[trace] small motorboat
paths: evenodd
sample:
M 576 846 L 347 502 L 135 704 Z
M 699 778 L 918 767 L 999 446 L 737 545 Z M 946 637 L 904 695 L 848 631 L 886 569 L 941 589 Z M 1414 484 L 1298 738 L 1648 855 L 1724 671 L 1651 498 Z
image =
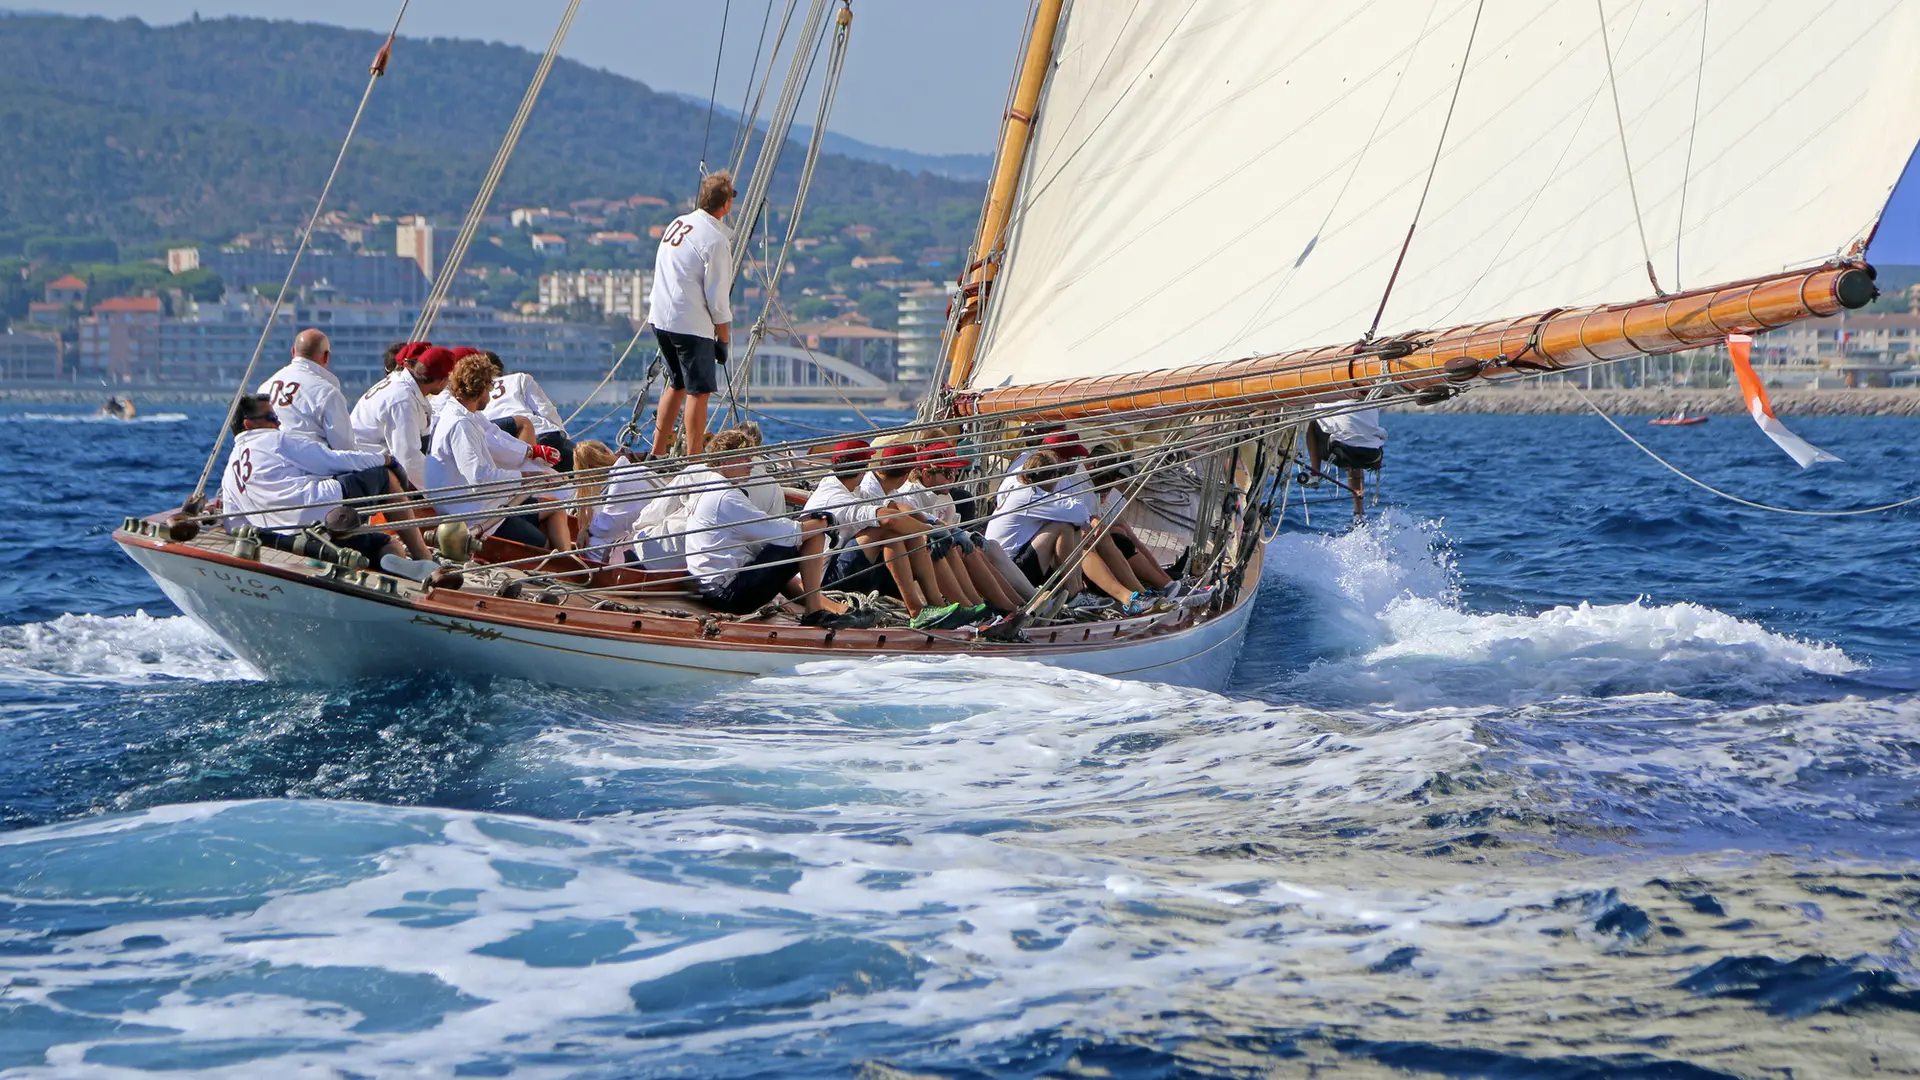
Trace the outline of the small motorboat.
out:
M 1662 416 L 1651 419 L 1648 424 L 1656 426 L 1691 426 L 1708 422 L 1709 417 L 1701 414 L 1689 415 L 1683 407 L 1670 416 Z
M 136 413 L 136 409 L 132 401 L 128 398 L 123 398 L 116 395 L 108 398 L 99 408 L 98 415 L 107 418 L 122 420 L 132 420 Z

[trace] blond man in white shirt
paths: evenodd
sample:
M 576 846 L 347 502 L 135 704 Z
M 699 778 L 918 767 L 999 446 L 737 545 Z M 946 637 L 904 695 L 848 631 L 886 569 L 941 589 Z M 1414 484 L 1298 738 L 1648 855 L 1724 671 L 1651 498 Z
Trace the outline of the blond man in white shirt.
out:
M 666 225 L 661 237 L 649 301 L 649 316 L 667 373 L 668 385 L 659 402 L 652 452 L 655 457 L 667 456 L 672 447 L 677 426 L 684 417 L 688 454 L 698 456 L 705 450 L 708 398 L 718 387 L 717 365 L 726 363 L 732 317 L 730 301 L 733 279 L 731 234 L 722 222 L 733 206 L 735 192 L 729 172 L 721 171 L 705 176 L 699 187 L 695 210 Z

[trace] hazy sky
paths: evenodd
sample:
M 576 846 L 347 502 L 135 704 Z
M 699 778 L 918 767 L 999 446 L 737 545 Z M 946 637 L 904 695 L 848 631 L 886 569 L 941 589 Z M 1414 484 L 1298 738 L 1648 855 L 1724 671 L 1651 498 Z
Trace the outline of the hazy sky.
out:
M 846 69 L 830 128 L 843 134 L 880 145 L 934 153 L 991 151 L 1028 6 L 1027 0 L 854 0 L 855 19 Z M 766 0 L 584 0 L 562 55 L 638 79 L 655 88 L 708 95 L 723 10 L 732 9 L 719 100 L 738 109 L 755 43 L 768 7 Z M 391 27 L 399 0 L 110 0 L 14 0 L 13 8 L 118 18 L 135 16 L 154 24 L 182 21 L 197 11 L 204 17 L 239 15 L 316 21 L 384 31 Z M 412 0 L 402 34 L 486 39 L 544 50 L 565 6 L 564 0 Z

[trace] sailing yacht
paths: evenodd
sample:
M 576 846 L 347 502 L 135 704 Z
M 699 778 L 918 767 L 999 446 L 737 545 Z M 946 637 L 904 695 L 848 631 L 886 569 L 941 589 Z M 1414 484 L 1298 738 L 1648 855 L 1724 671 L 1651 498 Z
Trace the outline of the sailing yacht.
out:
M 1128 523 L 1182 573 L 1185 594 L 1139 615 L 1035 608 L 1014 633 L 803 626 L 785 610 L 729 619 L 702 607 L 681 581 L 483 542 L 458 588 L 430 588 L 342 560 L 277 550 L 197 504 L 127 521 L 114 537 L 180 607 L 271 677 L 335 680 L 448 668 L 578 686 L 652 689 L 747 677 L 821 658 L 1002 656 L 1109 675 L 1219 688 L 1231 673 L 1259 586 L 1263 543 L 1285 510 L 1295 445 L 1311 410 L 1433 404 L 1478 385 L 1692 348 L 1862 306 L 1877 294 L 1865 249 L 1920 132 L 1920 5 L 1894 0 L 1730 8 L 1707 0 L 1362 0 L 1349 4 L 1250 4 L 1242 0 L 1143 0 L 1135 5 L 1037 0 L 1018 63 L 980 228 L 950 314 L 939 378 L 903 438 L 952 438 L 975 455 L 964 493 L 985 498 L 1034 423 L 1065 424 L 1125 447 L 1141 467 L 1129 487 Z M 786 128 L 771 128 L 753 179 L 768 179 Z M 803 481 L 810 447 L 768 448 Z M 807 26 L 826 34 L 831 0 L 813 0 Z

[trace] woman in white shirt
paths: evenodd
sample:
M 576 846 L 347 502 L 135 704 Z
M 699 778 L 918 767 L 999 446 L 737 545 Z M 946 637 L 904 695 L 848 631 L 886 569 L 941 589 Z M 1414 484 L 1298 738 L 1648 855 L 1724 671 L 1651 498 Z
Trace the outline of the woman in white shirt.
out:
M 514 492 L 500 485 L 519 483 L 522 473 L 498 465 L 485 430 L 489 423 L 482 413 L 493 382 L 493 365 L 482 356 L 471 354 L 458 362 L 450 384 L 455 404 L 443 410 L 435 422 L 427 468 L 430 486 L 437 489 L 482 484 L 500 486 L 497 491 L 463 498 L 458 492 L 441 495 L 434 502 L 443 513 L 471 513 L 497 509 L 526 508 L 512 515 L 469 521 L 469 528 L 478 536 L 492 535 L 526 545 L 566 552 L 573 547 L 569 516 L 548 498 Z

